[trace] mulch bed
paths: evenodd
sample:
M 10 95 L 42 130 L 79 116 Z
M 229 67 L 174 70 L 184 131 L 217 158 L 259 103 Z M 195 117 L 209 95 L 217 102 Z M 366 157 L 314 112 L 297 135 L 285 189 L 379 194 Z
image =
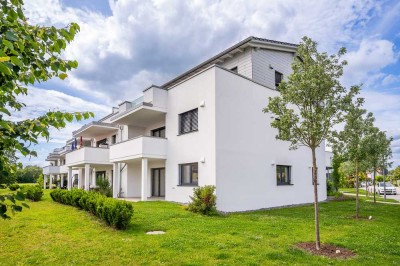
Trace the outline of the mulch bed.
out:
M 340 247 L 335 246 L 328 244 L 321 244 L 321 246 L 320 250 L 316 250 L 315 246 L 315 242 L 306 242 L 304 243 L 300 243 L 296 245 L 297 247 L 306 251 L 314 255 L 326 256 L 327 257 L 331 258 L 346 259 L 354 257 L 356 254 L 353 252 L 347 249 Z

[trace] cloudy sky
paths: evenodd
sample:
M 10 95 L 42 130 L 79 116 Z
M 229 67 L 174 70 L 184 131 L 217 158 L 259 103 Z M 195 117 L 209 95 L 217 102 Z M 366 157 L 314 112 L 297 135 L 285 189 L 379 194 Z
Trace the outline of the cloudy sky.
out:
M 82 111 L 87 110 L 95 112 L 97 120 L 107 114 L 113 106 L 124 100 L 133 100 L 141 94 L 142 90 L 152 84 L 161 84 L 235 43 L 252 36 L 297 43 L 305 34 L 318 41 L 320 50 L 333 53 L 343 46 L 349 51 L 345 58 L 349 61 L 342 82 L 347 85 L 363 83 L 363 95 L 366 99 L 366 108 L 374 113 L 377 119 L 376 124 L 394 138 L 393 149 L 395 165 L 400 165 L 400 26 L 400 1 L 319 0 L 311 1 L 270 0 L 266 1 L 224 0 L 215 1 L 195 0 L 191 1 L 157 0 L 152 1 L 134 0 L 25 0 L 25 12 L 31 24 L 65 26 L 70 22 L 79 23 L 81 30 L 74 42 L 68 47 L 63 56 L 68 59 L 76 59 L 80 67 L 69 74 L 69 78 L 63 81 L 55 79 L 32 87 L 29 95 L 23 99 L 29 107 L 15 116 L 22 118 L 34 117 L 48 110 Z M 39 158 L 23 159 L 24 164 L 43 164 L 48 152 L 64 143 L 71 136 L 71 132 L 80 127 L 82 123 L 73 123 L 61 131 L 53 131 L 50 142 L 43 141 L 36 148 L 39 154 Z

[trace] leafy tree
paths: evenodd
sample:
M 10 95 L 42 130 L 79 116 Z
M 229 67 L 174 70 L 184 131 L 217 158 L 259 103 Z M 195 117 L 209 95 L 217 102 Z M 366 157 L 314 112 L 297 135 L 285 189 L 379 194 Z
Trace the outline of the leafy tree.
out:
M 363 140 L 362 146 L 364 149 L 363 153 L 365 154 L 366 161 L 373 172 L 373 182 L 374 204 L 376 201 L 376 173 L 378 169 L 385 169 L 389 166 L 388 159 L 392 157 L 392 152 L 390 146 L 392 138 L 387 139 L 385 132 L 381 131 L 377 128 L 373 127 L 368 134 Z
M 68 76 L 66 72 L 78 66 L 78 62 L 61 59 L 61 53 L 66 47 L 67 43 L 71 42 L 79 28 L 78 24 L 72 23 L 65 28 L 60 28 L 29 25 L 23 11 L 23 0 L 0 0 L 1 7 L 0 12 L 0 83 L 1 87 L 0 98 L 0 176 L 5 177 L 15 174 L 18 167 L 13 160 L 12 156 L 20 152 L 24 156 L 37 156 L 32 144 L 37 144 L 40 137 L 49 140 L 49 128 L 61 129 L 66 126 L 66 122 L 71 122 L 74 118 L 78 120 L 85 118 L 93 117 L 93 113 L 88 112 L 80 113 L 66 113 L 59 111 L 50 111 L 37 118 L 18 121 L 10 118 L 25 107 L 24 103 L 18 100 L 18 96 L 29 94 L 26 86 L 46 81 L 53 77 L 58 77 L 63 80 Z M 7 206 L 2 196 L 0 200 L 0 214 L 4 217 Z
M 275 115 L 279 118 L 271 122 L 271 126 L 278 129 L 279 132 L 277 138 L 281 140 L 290 141 L 292 150 L 300 145 L 307 147 L 311 150 L 311 154 L 313 169 L 315 222 L 316 250 L 320 249 L 317 173 L 316 150 L 320 145 L 324 145 L 324 140 L 332 137 L 333 129 L 334 126 L 344 121 L 344 115 L 355 94 L 359 91 L 359 86 L 353 86 L 349 91 L 341 85 L 339 80 L 343 73 L 343 67 L 348 63 L 345 61 L 340 61 L 340 57 L 346 52 L 345 48 L 341 48 L 337 55 L 329 55 L 326 53 L 319 53 L 317 50 L 317 43 L 307 37 L 303 37 L 302 41 L 297 49 L 298 56 L 295 57 L 292 65 L 293 73 L 288 77 L 286 81 L 281 82 L 278 88 L 281 93 L 277 96 L 269 99 L 268 106 L 263 110 Z
M 334 151 L 332 161 L 332 174 L 331 174 L 333 181 L 333 185 L 335 189 L 335 191 L 338 191 L 339 188 L 340 178 L 339 168 L 341 163 L 343 162 L 343 158 L 338 152 Z
M 16 178 L 18 183 L 36 183 L 37 180 L 42 173 L 43 172 L 42 168 L 38 166 L 33 166 L 29 165 L 24 168 L 18 169 L 16 174 Z
M 400 180 L 400 166 L 398 166 L 390 172 L 390 177 L 392 181 L 393 182 L 397 180 Z
M 359 219 L 359 174 L 364 166 L 363 161 L 365 157 L 364 153 L 365 149 L 362 145 L 367 143 L 362 141 L 368 133 L 373 127 L 374 118 L 372 114 L 361 108 L 364 102 L 364 98 L 357 98 L 355 102 L 349 106 L 348 112 L 345 116 L 346 123 L 343 130 L 338 136 L 338 141 L 335 143 L 341 152 L 349 161 L 354 169 L 353 173 L 355 177 L 356 197 L 356 218 Z
M 346 161 L 341 163 L 339 168 L 340 180 L 340 186 L 343 187 L 354 187 L 355 176 L 356 168 L 354 163 L 350 161 Z

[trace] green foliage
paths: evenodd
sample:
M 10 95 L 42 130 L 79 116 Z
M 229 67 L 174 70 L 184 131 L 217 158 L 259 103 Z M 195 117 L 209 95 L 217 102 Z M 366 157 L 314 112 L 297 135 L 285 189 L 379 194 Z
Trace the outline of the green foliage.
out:
M 2 0 L 0 12 L 0 84 L 1 88 L 0 107 L 0 175 L 4 180 L 13 176 L 21 165 L 16 163 L 16 154 L 20 153 L 24 156 L 38 156 L 33 148 L 38 142 L 38 138 L 42 137 L 49 140 L 49 128 L 61 129 L 65 127 L 67 122 L 71 122 L 74 118 L 78 120 L 90 118 L 94 114 L 90 112 L 82 113 L 64 113 L 60 111 L 50 111 L 37 118 L 32 119 L 20 120 L 14 118 L 26 105 L 19 100 L 30 93 L 27 86 L 47 81 L 53 77 L 67 78 L 66 72 L 77 67 L 77 61 L 62 60 L 61 54 L 68 44 L 73 40 L 75 35 L 79 30 L 79 26 L 75 23 L 71 23 L 65 28 L 59 29 L 52 27 L 30 25 L 23 13 L 22 0 Z M 1 180 L 1 183 L 11 183 L 6 181 Z
M 20 188 L 19 184 L 13 183 L 15 184 L 11 184 L 10 183 L 9 188 L 11 191 L 15 191 Z
M 195 213 L 200 213 L 204 215 L 212 215 L 217 213 L 216 206 L 215 186 L 207 185 L 208 186 L 198 187 L 193 189 L 193 196 L 190 197 L 191 201 L 188 206 L 188 210 Z
M 17 191 L 16 194 L 12 194 L 0 195 L 0 217 L 4 219 L 9 219 L 11 218 L 9 214 L 10 211 L 13 215 L 17 212 L 21 212 L 23 208 L 23 207 L 28 208 L 30 207 L 24 202 L 22 202 L 26 199 L 25 194 L 20 191 Z
M 18 183 L 36 183 L 38 178 L 39 178 L 43 171 L 41 167 L 37 166 L 31 166 L 29 165 L 25 167 L 17 170 L 16 174 L 16 178 Z
M 70 191 L 57 189 L 52 191 L 50 194 L 53 200 L 60 203 L 74 206 L 87 211 L 103 220 L 109 225 L 114 227 L 117 229 L 126 229 L 128 226 L 133 214 L 133 206 L 131 203 L 109 198 L 101 194 L 94 192 L 88 192 L 78 189 L 74 189 Z
M 108 179 L 109 178 L 99 178 L 96 182 L 97 188 L 93 190 L 107 197 L 112 197 L 112 188 L 110 183 Z
M 332 168 L 333 168 L 331 176 L 333 180 L 333 185 L 335 189 L 335 191 L 338 191 L 340 182 L 340 173 L 339 171 L 340 165 L 343 161 L 343 158 L 336 152 L 334 152 L 332 160 Z
M 25 193 L 27 199 L 29 199 L 32 201 L 40 201 L 43 195 L 43 191 L 41 186 L 37 185 L 25 185 L 27 186 L 22 186 L 21 189 L 22 192 Z
M 272 127 L 278 129 L 278 134 L 275 138 L 290 142 L 290 148 L 295 149 L 299 146 L 304 146 L 310 148 L 312 156 L 315 216 L 316 242 L 316 248 L 320 249 L 318 198 L 318 186 L 316 149 L 322 145 L 325 140 L 332 140 L 336 134 L 334 127 L 345 120 L 345 115 L 355 95 L 359 94 L 359 86 L 352 86 L 349 90 L 341 85 L 340 79 L 343 74 L 343 67 L 348 63 L 340 58 L 346 53 L 345 48 L 341 48 L 336 55 L 329 55 L 325 52 L 321 53 L 317 51 L 317 43 L 308 37 L 303 37 L 297 49 L 297 53 L 292 64 L 292 74 L 285 80 L 280 83 L 278 89 L 281 93 L 274 97 L 269 97 L 269 101 L 267 107 L 262 111 L 273 114 L 278 119 L 274 119 L 271 123 Z
M 336 190 L 332 181 L 327 180 L 327 194 L 329 195 L 331 193 L 335 192 Z
M 43 187 L 44 185 L 44 179 L 43 174 L 40 174 L 36 181 L 38 185 L 38 186 Z
M 8 187 L 7 184 L 0 184 L 0 189 L 6 189 Z

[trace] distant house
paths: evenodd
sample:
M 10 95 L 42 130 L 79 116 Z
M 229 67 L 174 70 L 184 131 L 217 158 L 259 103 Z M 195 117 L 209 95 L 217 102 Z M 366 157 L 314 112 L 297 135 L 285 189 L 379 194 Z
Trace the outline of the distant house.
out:
M 253 37 L 249 37 L 160 86 L 153 85 L 143 91 L 143 96 L 133 101 L 126 101 L 113 108 L 110 114 L 96 122 L 89 123 L 72 134 L 82 144 L 65 154 L 69 182 L 68 189 L 72 187 L 73 170 L 78 172 L 79 187 L 87 190 L 96 186 L 96 179 L 106 177 L 112 182 L 114 197 L 148 199 L 152 197 L 169 201 L 187 203 L 196 186 L 216 185 L 217 208 L 222 211 L 241 211 L 313 202 L 312 169 L 311 152 L 302 146 L 297 150 L 289 150 L 289 143 L 275 139 L 277 131 L 270 126 L 270 122 L 278 118 L 262 112 L 268 102 L 268 98 L 280 94 L 276 86 L 291 73 L 291 64 L 296 53 L 296 44 L 282 42 Z M 317 151 L 317 157 L 320 201 L 326 200 L 326 181 L 325 143 Z

